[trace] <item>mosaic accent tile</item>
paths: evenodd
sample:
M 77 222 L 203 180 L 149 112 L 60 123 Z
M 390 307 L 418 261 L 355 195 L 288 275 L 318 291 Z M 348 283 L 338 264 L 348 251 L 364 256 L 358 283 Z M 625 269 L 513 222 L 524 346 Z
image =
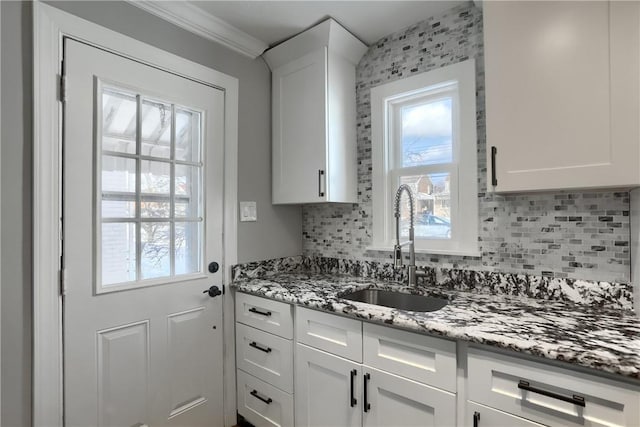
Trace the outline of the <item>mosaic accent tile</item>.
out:
M 418 281 L 421 285 L 441 289 L 489 294 L 500 294 L 577 304 L 608 309 L 633 310 L 633 290 L 631 284 L 556 278 L 530 275 L 443 268 L 421 266 L 417 269 L 426 275 Z M 286 273 L 343 275 L 402 284 L 407 282 L 406 267 L 396 268 L 393 264 L 374 261 L 301 256 L 271 260 L 234 266 L 233 270 L 236 280 L 251 278 L 265 278 L 280 273 Z
M 370 89 L 375 86 L 471 58 L 476 60 L 479 209 L 479 237 L 480 257 L 469 257 L 416 254 L 418 265 L 451 269 L 534 275 L 549 278 L 628 283 L 630 277 L 629 226 L 629 192 L 608 190 L 552 192 L 511 195 L 497 195 L 486 192 L 486 146 L 482 17 L 482 12 L 469 2 L 439 16 L 426 19 L 401 31 L 388 35 L 372 45 L 359 63 L 356 72 L 358 168 L 358 203 L 345 205 L 320 204 L 303 206 L 303 253 L 307 256 L 365 260 L 372 262 L 390 262 L 392 253 L 366 250 L 372 241 L 372 185 Z

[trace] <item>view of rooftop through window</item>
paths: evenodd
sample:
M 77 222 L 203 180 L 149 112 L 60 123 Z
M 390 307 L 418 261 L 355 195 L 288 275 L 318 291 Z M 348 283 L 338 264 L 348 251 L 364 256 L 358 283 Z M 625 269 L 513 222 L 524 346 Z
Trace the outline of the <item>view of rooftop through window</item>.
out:
M 401 107 L 401 168 L 407 168 L 451 163 L 453 159 L 453 120 L 452 109 L 453 101 L 450 96 Z M 414 173 L 409 175 L 401 174 L 398 184 L 408 184 L 415 197 L 415 237 L 419 239 L 450 239 L 451 233 L 450 172 L 440 172 L 438 173 Z M 401 233 L 408 236 L 409 210 L 406 205 L 401 212 Z

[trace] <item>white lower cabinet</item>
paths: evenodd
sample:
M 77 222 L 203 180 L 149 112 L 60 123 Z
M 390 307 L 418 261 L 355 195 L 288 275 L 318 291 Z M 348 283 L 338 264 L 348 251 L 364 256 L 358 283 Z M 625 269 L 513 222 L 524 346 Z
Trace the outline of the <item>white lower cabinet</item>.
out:
M 361 365 L 337 356 L 297 343 L 296 350 L 295 397 L 296 426 L 344 426 L 359 427 L 362 421 L 362 401 L 360 395 L 362 380 Z
M 279 388 L 288 393 L 293 393 L 293 356 L 292 341 L 238 323 L 236 327 L 236 360 L 237 368 L 242 370 Z
M 409 426 L 455 426 L 456 394 L 441 390 L 367 366 L 358 364 L 340 357 L 297 343 L 296 354 L 296 384 L 295 403 L 296 425 L 300 427 L 320 426 L 327 427 L 349 426 L 353 427 L 368 426 L 374 427 Z
M 544 425 L 540 424 L 482 405 L 467 400 L 465 421 L 461 425 L 465 427 L 544 427 Z
M 430 426 L 446 427 L 456 425 L 455 362 L 455 342 L 422 336 L 389 328 L 366 324 L 362 335 L 362 322 L 297 307 L 295 323 L 297 341 L 295 355 L 295 401 L 296 427 L 366 426 L 377 427 Z M 449 373 L 453 378 L 444 380 L 445 373 Z M 433 386 L 452 388 L 450 392 Z M 363 356 L 363 338 L 365 351 Z
M 452 427 L 456 426 L 456 394 L 448 392 L 363 365 L 363 404 L 368 406 L 364 410 L 363 425 L 374 427 L 407 426 L 415 426 Z
M 292 305 L 248 294 L 236 293 L 236 337 L 237 413 L 256 427 L 290 427 L 294 425 L 293 392 L 293 312 Z
M 640 387 L 548 364 L 472 348 L 468 352 L 468 399 L 516 416 L 550 426 L 577 427 L 640 427 Z
M 299 307 L 292 311 L 290 305 L 239 293 L 236 332 L 238 414 L 257 427 L 402 427 L 406 426 L 469 427 L 640 427 L 640 385 L 579 371 L 540 360 L 459 345 L 454 341 L 404 331 Z
M 273 386 L 241 371 L 237 370 L 237 400 L 238 412 L 248 421 L 256 427 L 291 427 L 294 423 L 293 398 L 291 394 L 286 393 Z

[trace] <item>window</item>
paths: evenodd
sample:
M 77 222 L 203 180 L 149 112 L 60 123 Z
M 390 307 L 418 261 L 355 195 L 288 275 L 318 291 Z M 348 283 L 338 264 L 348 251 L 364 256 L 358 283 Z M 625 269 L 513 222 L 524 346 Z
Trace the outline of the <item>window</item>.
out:
M 478 220 L 475 73 L 474 60 L 459 63 L 379 86 L 371 90 L 372 121 L 373 199 L 373 249 L 390 250 L 395 240 L 395 219 L 393 213 L 395 194 L 399 185 L 406 184 L 411 188 L 415 201 L 414 207 L 415 247 L 418 252 L 466 255 L 477 255 Z M 407 240 L 410 220 L 409 204 L 403 194 L 400 223 L 401 240 Z
M 133 285 L 202 272 L 201 245 L 203 237 L 202 187 L 203 167 L 201 159 L 201 135 L 202 113 L 157 99 L 112 86 L 101 85 L 98 105 L 101 127 L 99 131 L 100 152 L 97 160 L 98 180 L 97 238 L 98 290 L 111 290 Z

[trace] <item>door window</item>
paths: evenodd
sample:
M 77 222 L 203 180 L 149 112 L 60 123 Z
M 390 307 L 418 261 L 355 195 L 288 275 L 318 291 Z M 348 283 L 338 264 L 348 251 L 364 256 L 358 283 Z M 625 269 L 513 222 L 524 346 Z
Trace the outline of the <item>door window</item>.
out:
M 202 273 L 203 209 L 202 112 L 139 93 L 111 85 L 100 85 L 98 109 L 100 127 L 98 131 L 99 151 L 97 162 L 98 203 L 97 252 L 98 292 L 148 284 L 149 279 L 161 284 L 165 278 Z

